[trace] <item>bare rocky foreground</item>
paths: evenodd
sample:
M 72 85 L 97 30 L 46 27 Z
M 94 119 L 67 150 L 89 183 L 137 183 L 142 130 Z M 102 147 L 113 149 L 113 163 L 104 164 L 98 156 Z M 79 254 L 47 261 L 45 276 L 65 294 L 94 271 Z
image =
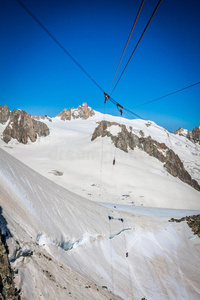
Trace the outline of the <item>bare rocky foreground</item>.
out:
M 11 268 L 10 263 L 8 257 L 8 249 L 6 245 L 5 235 L 4 237 L 0 231 L 0 300 L 18 300 L 20 299 L 19 292 L 21 291 L 17 291 L 17 288 L 15 288 L 13 271 Z

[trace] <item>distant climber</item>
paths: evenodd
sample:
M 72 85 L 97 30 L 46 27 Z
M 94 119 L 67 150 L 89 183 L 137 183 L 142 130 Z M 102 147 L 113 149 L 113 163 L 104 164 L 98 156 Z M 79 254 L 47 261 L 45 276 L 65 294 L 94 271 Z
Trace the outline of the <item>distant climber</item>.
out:
M 115 165 L 115 157 L 113 160 L 113 165 Z

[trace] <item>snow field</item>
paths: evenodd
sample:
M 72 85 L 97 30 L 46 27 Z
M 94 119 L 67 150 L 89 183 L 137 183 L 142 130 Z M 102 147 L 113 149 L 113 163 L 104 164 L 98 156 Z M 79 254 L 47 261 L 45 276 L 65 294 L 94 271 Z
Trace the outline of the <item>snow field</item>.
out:
M 179 209 L 200 209 L 199 192 L 167 173 L 160 162 L 137 149 L 128 153 L 115 149 L 108 138 L 99 138 L 90 143 L 91 135 L 102 116 L 98 115 L 88 120 L 61 121 L 57 118 L 47 123 L 51 132 L 50 136 L 38 139 L 36 143 L 24 145 L 11 141 L 7 146 L 0 140 L 0 205 L 12 236 L 8 241 L 10 255 L 13 259 L 12 268 L 19 270 L 15 277 L 16 286 L 22 290 L 22 299 L 42 299 L 55 300 L 76 299 L 140 299 L 144 297 L 149 300 L 171 299 L 198 300 L 200 296 L 200 242 L 185 222 L 175 223 L 167 222 L 173 216 L 189 213 Z M 142 128 L 147 137 L 150 131 L 161 140 L 167 140 L 167 133 L 150 121 L 150 127 L 145 126 L 147 121 L 136 120 L 132 121 L 126 120 L 128 126 L 134 126 L 135 132 Z M 189 149 L 182 144 L 176 146 L 171 137 L 172 146 L 177 149 Z M 55 176 L 51 170 L 63 172 L 63 176 Z M 115 156 L 117 165 L 112 166 L 112 161 Z M 26 251 L 33 252 L 29 257 L 25 255 Z M 109 120 L 119 120 L 119 118 L 109 117 Z M 193 154 L 190 154 L 189 161 L 193 159 Z M 99 204 L 94 201 L 105 202 Z
M 50 128 L 50 136 L 38 139 L 37 142 L 26 145 L 18 145 L 14 142 L 8 145 L 13 148 L 4 147 L 4 149 L 44 176 L 62 186 L 88 199 L 96 201 L 136 205 L 189 209 L 200 209 L 199 193 L 189 186 L 166 172 L 162 163 L 140 150 L 136 149 L 127 153 L 115 148 L 109 138 L 98 138 L 91 143 L 91 137 L 98 121 L 102 119 L 102 115 L 99 112 L 97 115 L 87 120 L 82 120 L 62 121 L 58 118 L 53 118 L 52 122 L 45 121 Z M 134 131 L 138 133 L 141 129 L 147 137 L 149 135 L 161 142 L 165 142 L 169 146 L 169 140 L 173 150 L 179 149 L 183 156 L 185 150 L 190 160 L 186 163 L 194 170 L 194 164 L 197 169 L 197 163 L 198 155 L 189 154 L 187 146 L 183 142 L 179 148 L 174 146 L 178 140 L 164 129 L 151 122 L 140 120 L 129 120 L 106 115 L 105 118 L 111 121 L 120 121 L 125 123 L 127 127 L 132 126 Z M 55 176 L 52 170 L 63 172 L 63 176 Z M 115 125 L 110 128 L 115 131 L 120 128 Z M 116 162 L 115 166 L 111 165 L 115 156 Z

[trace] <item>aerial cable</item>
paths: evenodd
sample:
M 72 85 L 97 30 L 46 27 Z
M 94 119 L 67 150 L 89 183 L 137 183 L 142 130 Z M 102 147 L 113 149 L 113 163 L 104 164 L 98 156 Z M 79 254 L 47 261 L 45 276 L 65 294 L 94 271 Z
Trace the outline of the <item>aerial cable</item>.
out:
M 180 92 L 187 89 L 199 84 L 200 84 L 200 82 L 195 83 L 193 84 L 178 90 L 170 93 L 166 95 L 160 97 L 153 100 L 151 100 L 147 102 L 140 104 L 132 108 L 135 108 L 151 103 L 159 100 L 172 95 L 176 93 Z
M 38 24 L 49 36 L 71 59 L 86 75 L 103 93 L 104 91 L 103 89 L 92 77 L 78 62 L 66 49 L 53 35 L 39 20 L 23 3 L 19 0 L 16 0 L 27 12 Z
M 137 43 L 128 61 L 121 74 L 117 82 L 110 95 L 112 95 L 112 94 L 116 88 L 119 82 L 127 67 L 130 61 L 138 46 L 141 40 L 149 25 L 159 6 L 161 2 L 161 0 L 159 0 L 159 1 L 155 9 L 148 22 L 144 30 Z
M 144 118 L 137 114 L 136 114 L 130 110 L 129 109 L 123 108 L 124 110 L 133 116 L 139 118 L 139 119 L 143 119 L 144 121 Z
M 141 4 L 138 12 L 133 25 L 127 41 L 122 54 L 116 70 L 110 86 L 109 88 L 109 92 L 110 90 L 112 85 L 115 78 L 120 65 L 125 52 L 127 47 L 133 31 L 137 21 L 143 5 L 145 0 L 142 0 L 142 3 Z
M 78 62 L 66 49 L 50 32 L 39 20 L 23 3 L 19 0 L 16 0 L 27 12 L 38 24 L 49 36 L 72 60 L 87 76 L 104 94 L 105 99 L 104 103 L 106 103 L 107 100 L 109 100 L 114 104 L 115 104 L 120 111 L 120 112 L 122 116 L 122 109 L 127 110 L 128 112 L 128 110 L 124 108 L 106 93 L 105 94 L 104 90 L 92 77 Z M 142 118 L 141 117 L 133 113 L 134 112 L 129 111 L 131 114 L 140 118 Z
M 130 110 L 124 107 L 111 97 L 107 94 L 104 91 L 105 101 L 104 99 L 104 104 L 109 100 L 111 102 L 115 105 L 116 105 L 117 109 L 121 112 L 120 113 L 122 117 L 123 109 L 125 111 L 135 118 L 136 117 L 140 119 L 144 119 L 144 118 Z

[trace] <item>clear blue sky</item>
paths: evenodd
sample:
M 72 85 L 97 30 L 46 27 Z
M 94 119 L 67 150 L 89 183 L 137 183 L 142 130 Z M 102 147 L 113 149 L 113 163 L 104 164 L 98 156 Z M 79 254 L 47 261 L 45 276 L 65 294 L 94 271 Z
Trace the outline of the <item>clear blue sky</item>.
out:
M 200 0 L 162 0 L 156 13 L 125 72 L 112 96 L 120 104 L 146 119 L 151 120 L 172 131 L 180 127 L 192 130 L 194 126 L 200 126 L 200 84 L 194 87 L 156 102 L 133 109 L 137 105 L 154 99 L 200 81 Z M 104 112 L 104 98 L 102 93 L 94 84 L 55 43 L 15 0 L 0 1 L 0 104 L 7 104 L 10 110 L 17 108 L 23 109 L 32 115 L 44 115 L 55 116 L 65 108 L 76 107 L 86 101 L 93 109 Z M 115 0 L 87 1 L 77 0 L 72 1 L 64 0 L 21 0 L 107 93 L 141 2 L 141 0 Z M 159 0 L 146 0 L 130 41 L 118 73 L 120 75 L 155 7 Z M 112 103 L 106 103 L 106 113 L 118 115 L 118 111 Z

